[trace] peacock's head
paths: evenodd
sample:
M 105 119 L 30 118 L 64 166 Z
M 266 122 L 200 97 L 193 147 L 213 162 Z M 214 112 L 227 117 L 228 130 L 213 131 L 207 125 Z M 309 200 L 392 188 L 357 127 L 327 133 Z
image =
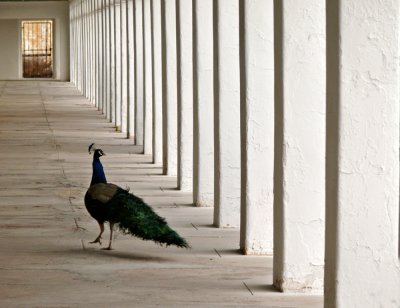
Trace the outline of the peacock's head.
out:
M 93 143 L 89 146 L 88 150 L 89 154 L 91 154 L 93 150 L 94 154 L 94 158 L 98 158 L 105 155 L 105 154 L 102 149 L 100 149 L 96 148 L 94 143 Z

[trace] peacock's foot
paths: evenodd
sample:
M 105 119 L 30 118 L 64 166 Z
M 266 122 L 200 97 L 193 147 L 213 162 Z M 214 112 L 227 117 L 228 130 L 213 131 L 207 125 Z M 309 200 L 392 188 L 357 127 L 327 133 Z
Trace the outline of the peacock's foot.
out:
M 108 248 L 101 248 L 101 250 L 114 250 L 110 247 L 106 247 Z
M 88 243 L 92 244 L 99 243 L 101 245 L 102 244 L 101 239 L 101 237 L 96 238 L 94 241 Z

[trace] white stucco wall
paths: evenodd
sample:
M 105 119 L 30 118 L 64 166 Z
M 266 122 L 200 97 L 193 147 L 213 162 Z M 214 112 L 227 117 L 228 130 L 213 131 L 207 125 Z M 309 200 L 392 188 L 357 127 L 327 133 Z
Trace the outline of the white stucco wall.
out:
M 176 176 L 177 174 L 177 75 L 176 42 L 176 0 L 163 0 L 162 12 L 163 46 L 163 94 L 164 98 L 163 105 L 164 146 L 163 150 L 164 160 L 164 164 L 163 173 L 167 175 Z
M 213 109 L 214 101 L 213 69 L 214 64 L 213 45 L 213 1 L 207 0 L 197 0 L 193 2 L 194 12 L 193 32 L 194 50 L 194 103 L 193 107 L 194 113 L 194 129 L 193 133 L 194 139 L 194 155 L 193 192 L 194 204 L 197 206 L 214 206 L 214 127 L 213 123 L 214 113 Z
M 215 195 L 214 218 L 214 225 L 218 227 L 238 227 L 240 224 L 240 188 L 241 182 L 240 178 L 241 174 L 240 165 L 240 82 L 239 43 L 239 2 L 228 0 L 218 0 L 214 8 L 214 15 L 216 31 L 214 44 L 215 56 L 214 72 L 215 84 L 214 103 L 215 157 L 214 188 Z
M 144 85 L 143 85 L 144 117 L 144 136 L 143 138 L 144 154 L 151 155 L 152 153 L 152 128 L 153 130 L 152 123 L 153 119 L 152 110 L 153 105 L 152 98 L 153 100 L 152 85 L 152 56 L 151 52 L 152 48 L 151 35 L 151 5 L 150 0 L 144 0 L 142 7 L 143 17 L 142 15 L 143 23 L 143 79 Z
M 17 34 L 20 33 L 20 20 L 27 19 L 52 19 L 55 21 L 54 28 L 54 48 L 55 52 L 54 57 L 54 67 L 55 79 L 60 80 L 69 80 L 70 74 L 69 61 L 70 63 L 69 46 L 69 1 L 48 1 L 44 2 L 0 2 L 0 21 L 1 19 L 0 41 L 6 39 L 11 43 L 7 44 L 3 44 L 0 53 L 2 59 L 4 55 L 8 56 L 6 63 L 0 59 L 0 80 L 13 80 L 22 78 L 20 63 L 19 37 L 17 37 L 18 45 L 15 45 L 14 39 L 10 39 L 9 35 L 12 31 Z M 6 32 L 3 26 L 5 26 L 10 30 Z M 14 29 L 9 28 L 13 25 Z
M 143 0 L 136 0 L 135 3 L 135 69 L 135 132 L 135 141 L 136 145 L 143 145 L 144 131 L 144 106 L 143 93 L 144 95 L 143 86 L 143 44 L 143 27 L 142 10 Z
M 177 48 L 178 82 L 178 188 L 187 192 L 191 192 L 193 188 L 193 47 L 193 28 L 192 1 L 180 0 L 177 3 Z
M 398 41 L 399 33 L 399 1 L 349 0 L 327 1 L 327 115 L 327 209 L 325 283 L 325 307 L 400 307 L 400 265 L 398 248 L 399 236 L 399 49 Z
M 240 246 L 243 253 L 252 255 L 273 254 L 273 209 L 274 135 L 274 85 L 273 4 L 273 0 L 249 0 L 240 2 L 240 16 L 242 23 L 241 72 L 241 88 L 242 93 L 241 102 L 243 106 L 241 112 L 241 177 L 242 181 L 241 198 L 241 227 Z
M 163 124 L 162 113 L 162 62 L 162 54 L 161 31 L 161 0 L 151 0 L 152 18 L 152 64 L 153 62 L 152 71 L 152 87 L 153 99 L 152 97 L 153 105 L 153 144 L 153 162 L 156 164 L 161 164 L 163 160 L 163 133 L 162 128 Z
M 318 0 L 290 0 L 275 4 L 275 79 L 276 101 L 275 118 L 275 147 L 274 216 L 274 285 L 280 290 L 286 292 L 323 292 L 325 207 L 325 61 L 325 3 Z

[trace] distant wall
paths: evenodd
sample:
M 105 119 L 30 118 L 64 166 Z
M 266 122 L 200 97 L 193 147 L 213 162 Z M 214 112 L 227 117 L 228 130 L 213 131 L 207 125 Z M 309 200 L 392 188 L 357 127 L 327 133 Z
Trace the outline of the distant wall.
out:
M 13 80 L 22 79 L 20 43 L 20 21 L 26 19 L 52 19 L 55 21 L 54 28 L 54 73 L 55 79 L 64 81 L 69 80 L 69 62 L 70 58 L 69 51 L 69 1 L 56 1 L 34 2 L 0 2 L 0 80 Z
M 18 56 L 19 44 L 18 37 L 19 21 L 14 19 L 6 20 L 0 19 L 0 40 L 1 44 L 0 53 L 0 79 L 17 79 L 18 77 L 19 60 Z

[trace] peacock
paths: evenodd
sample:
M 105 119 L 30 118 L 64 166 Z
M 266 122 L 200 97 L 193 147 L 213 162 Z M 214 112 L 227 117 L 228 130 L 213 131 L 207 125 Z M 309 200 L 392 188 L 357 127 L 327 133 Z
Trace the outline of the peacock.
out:
M 89 154 L 94 153 L 92 165 L 93 171 L 91 182 L 84 199 L 86 207 L 89 213 L 98 223 L 100 227 L 100 232 L 96 239 L 89 243 L 99 243 L 101 246 L 101 240 L 104 229 L 104 223 L 109 221 L 110 229 L 110 238 L 108 247 L 103 249 L 111 250 L 114 226 L 116 225 L 122 233 L 132 235 L 140 238 L 144 240 L 151 240 L 161 245 L 165 244 L 166 246 L 173 245 L 184 248 L 191 248 L 186 240 L 169 227 L 165 219 L 157 215 L 150 206 L 145 203 L 142 199 L 114 184 L 107 182 L 103 167 L 100 158 L 105 154 L 102 149 L 97 149 L 93 143 L 88 148 Z

